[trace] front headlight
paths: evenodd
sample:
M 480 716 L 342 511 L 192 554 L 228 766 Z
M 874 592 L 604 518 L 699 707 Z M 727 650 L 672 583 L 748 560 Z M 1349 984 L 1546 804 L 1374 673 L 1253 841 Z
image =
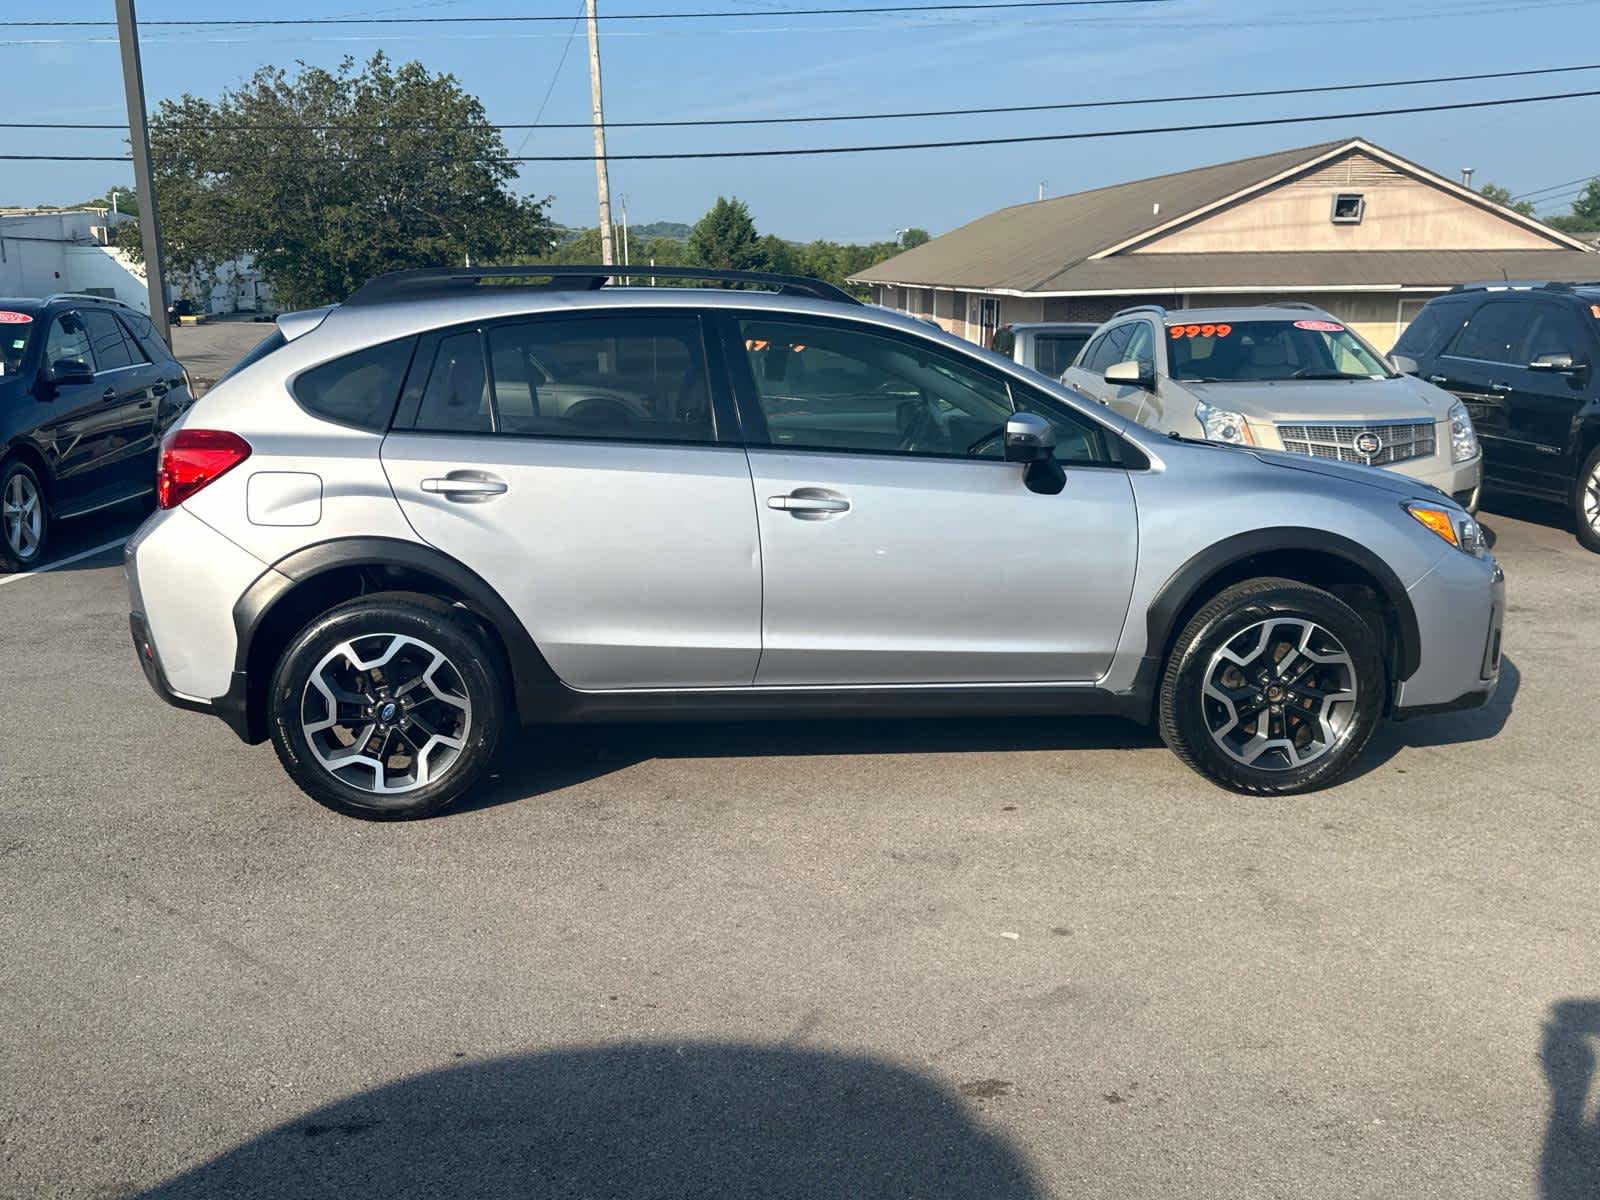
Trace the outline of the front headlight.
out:
M 1237 412 L 1215 408 L 1200 401 L 1195 408 L 1195 416 L 1202 426 L 1207 440 L 1238 445 L 1254 445 L 1247 422 L 1243 415 Z
M 1464 404 L 1457 399 L 1452 405 L 1449 411 L 1449 419 L 1451 431 L 1452 462 L 1457 463 L 1467 461 L 1478 456 L 1480 448 L 1470 416 Z
M 1480 558 L 1487 554 L 1488 544 L 1481 526 L 1469 515 L 1443 506 L 1419 501 L 1413 501 L 1403 505 L 1406 512 L 1422 526 L 1462 552 Z

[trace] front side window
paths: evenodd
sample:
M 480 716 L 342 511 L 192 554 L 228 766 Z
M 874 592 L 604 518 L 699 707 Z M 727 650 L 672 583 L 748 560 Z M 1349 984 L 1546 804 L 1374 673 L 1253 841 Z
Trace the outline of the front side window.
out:
M 1137 321 L 1131 327 L 1132 331 L 1122 353 L 1122 361 L 1135 361 L 1146 375 L 1154 375 L 1154 341 L 1151 324 L 1146 321 Z
M 313 414 L 335 422 L 379 433 L 388 428 L 417 340 L 409 337 L 362 350 L 305 371 L 294 380 L 292 390 L 301 405 Z
M 419 430 L 451 432 L 490 432 L 494 428 L 481 333 L 474 329 L 441 338 L 422 395 L 415 426 Z
M 1537 320 L 1526 349 L 1527 361 L 1532 362 L 1546 355 L 1569 355 L 1575 363 L 1589 359 L 1589 342 L 1582 327 L 1572 312 L 1565 308 L 1547 304 L 1540 306 Z
M 1106 368 L 1118 362 L 1123 361 L 1122 354 L 1127 345 L 1132 329 L 1130 325 L 1121 325 L 1102 335 L 1090 348 L 1082 365 L 1087 370 L 1102 374 Z
M 1508 300 L 1486 302 L 1472 315 L 1445 352 L 1451 356 L 1507 364 L 1524 364 L 1527 360 L 1523 353 L 1535 316 L 1533 305 Z
M 1370 378 L 1386 378 L 1390 372 L 1380 358 L 1342 324 L 1324 317 L 1307 319 L 1174 324 L 1167 327 L 1169 374 L 1175 380 L 1195 382 L 1230 382 Z
M 1005 382 L 977 372 L 957 358 L 908 340 L 828 325 L 766 320 L 745 320 L 740 322 L 744 347 L 772 445 L 788 448 L 827 449 L 965 457 L 973 446 L 1002 427 L 1012 410 Z
M 91 350 L 90 337 L 82 319 L 77 313 L 66 313 L 56 318 L 52 324 L 46 342 L 46 364 L 51 367 L 64 361 L 74 363 L 93 372 L 94 362 Z

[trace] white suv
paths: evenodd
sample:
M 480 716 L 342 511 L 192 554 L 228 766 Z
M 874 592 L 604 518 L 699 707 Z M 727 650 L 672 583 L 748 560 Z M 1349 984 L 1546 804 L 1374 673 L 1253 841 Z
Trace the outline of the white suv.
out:
M 471 787 L 516 723 L 611 719 L 945 713 L 1111 713 L 1152 720 L 1182 759 L 1229 787 L 1266 795 L 1302 791 L 1340 779 L 1383 717 L 1485 703 L 1497 682 L 1504 582 L 1474 520 L 1444 496 L 1382 472 L 1158 436 L 1010 361 L 809 279 L 675 268 L 672 273 L 777 290 L 603 287 L 614 267 L 421 271 L 376 279 L 338 307 L 281 317 L 277 331 L 194 406 L 162 447 L 158 510 L 126 548 L 134 646 L 153 688 L 174 705 L 219 714 L 248 742 L 271 738 L 287 771 L 313 798 L 347 813 L 390 818 L 435 812 Z M 508 287 L 531 272 L 549 284 Z
M 1475 512 L 1484 469 L 1481 452 L 1466 405 L 1438 387 L 1400 371 L 1338 319 L 1308 303 L 1284 302 L 1270 306 L 1167 310 L 1155 305 L 1125 309 L 1103 325 L 1061 381 L 1103 402 L 1117 412 L 1159 431 L 1392 470 L 1438 488 Z

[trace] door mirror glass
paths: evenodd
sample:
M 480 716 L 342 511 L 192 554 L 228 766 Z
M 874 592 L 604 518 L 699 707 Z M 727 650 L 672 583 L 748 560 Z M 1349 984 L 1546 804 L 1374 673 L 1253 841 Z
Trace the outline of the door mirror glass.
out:
M 1013 414 L 1006 422 L 1004 433 L 1004 456 L 1007 461 L 1029 463 L 1054 458 L 1056 444 L 1056 434 L 1052 425 L 1043 417 L 1035 413 L 1019 412 Z
M 1140 362 L 1133 360 L 1125 360 L 1108 366 L 1103 374 L 1107 383 L 1150 388 L 1152 381 L 1152 376 Z
M 75 359 L 58 359 L 51 363 L 48 373 L 48 381 L 57 385 L 71 385 L 93 383 L 94 373 L 85 362 Z
M 1391 365 L 1397 374 L 1408 375 L 1416 375 L 1419 369 L 1419 365 L 1415 359 L 1403 354 L 1392 354 L 1389 356 Z

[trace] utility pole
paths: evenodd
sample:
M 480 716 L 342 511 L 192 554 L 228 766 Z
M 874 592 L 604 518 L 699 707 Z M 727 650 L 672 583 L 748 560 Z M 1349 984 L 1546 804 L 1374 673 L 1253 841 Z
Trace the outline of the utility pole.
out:
M 595 0 L 586 0 L 587 25 L 596 171 L 602 264 L 609 265 L 614 263 L 613 237 L 603 111 L 602 88 Z
M 171 340 L 167 317 L 167 304 L 159 226 L 153 183 L 153 174 L 134 0 L 116 0 L 115 6 L 119 35 L 140 226 L 144 253 L 151 320 L 158 335 L 170 346 Z

